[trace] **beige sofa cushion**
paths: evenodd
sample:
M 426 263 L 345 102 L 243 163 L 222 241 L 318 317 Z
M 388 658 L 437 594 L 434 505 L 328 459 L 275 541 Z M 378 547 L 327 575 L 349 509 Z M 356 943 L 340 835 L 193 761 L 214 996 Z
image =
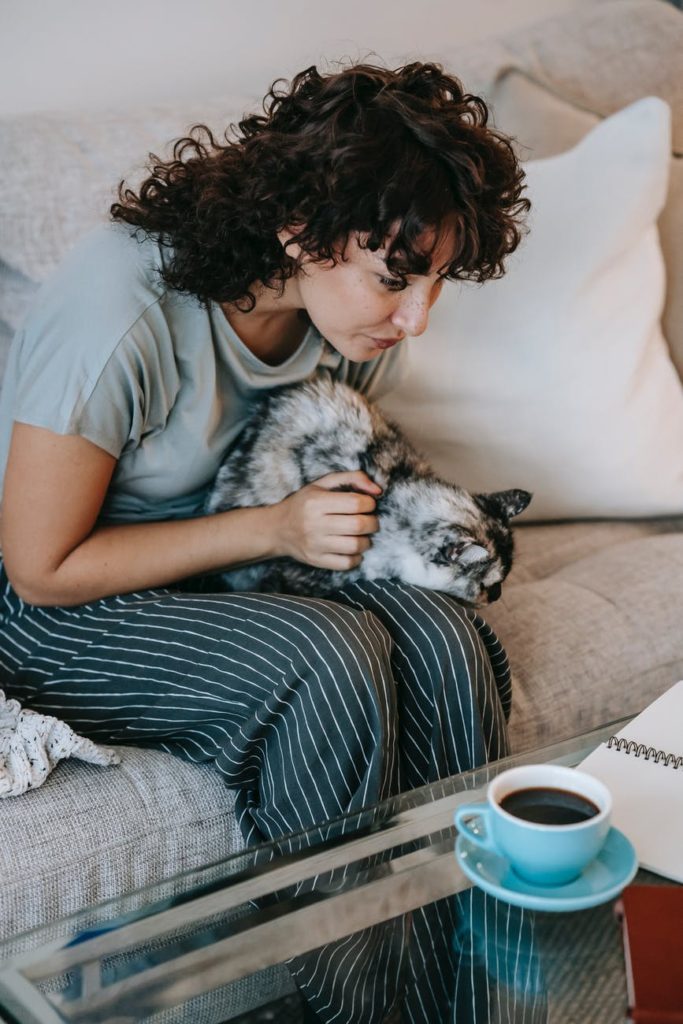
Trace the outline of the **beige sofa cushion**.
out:
M 683 76 L 681 72 L 681 55 L 683 51 L 683 15 L 665 0 L 606 0 L 592 3 L 533 24 L 508 35 L 503 41 L 510 58 L 510 65 L 522 70 L 532 79 L 576 108 L 605 117 L 646 95 L 657 95 L 668 102 L 673 111 L 673 151 L 683 155 Z
M 515 541 L 515 564 L 508 581 L 517 584 L 543 580 L 572 563 L 600 553 L 607 548 L 628 543 L 652 536 L 673 533 L 683 530 L 683 516 L 625 520 L 562 521 L 546 524 L 516 524 L 514 533 Z M 672 586 L 676 581 L 672 578 Z
M 564 99 L 547 90 L 519 71 L 508 71 L 500 76 L 492 87 L 490 95 L 492 113 L 495 125 L 516 139 L 515 148 L 522 160 L 545 158 L 565 151 L 578 143 L 600 120 L 596 114 L 573 106 Z M 658 220 L 660 241 L 667 269 L 667 292 L 662 317 L 662 324 L 673 361 L 683 381 L 683 157 L 671 155 L 668 196 Z M 683 33 L 683 16 L 679 17 Z M 680 48 L 683 54 L 683 37 Z
M 683 381 L 683 157 L 676 157 L 671 160 L 669 191 L 667 201 L 658 223 L 660 234 L 660 240 L 667 269 L 667 291 L 662 320 L 664 332 L 668 342 L 672 358 Z
M 669 197 L 658 223 L 667 267 L 667 296 L 662 325 L 676 366 L 683 380 L 683 74 L 680 67 L 683 50 L 683 14 L 664 0 L 604 0 L 548 18 L 503 37 L 493 37 L 473 46 L 445 49 L 439 54 L 448 67 L 462 78 L 469 91 L 482 93 L 492 103 L 495 125 L 518 138 L 523 160 L 558 154 L 576 143 L 598 121 L 641 97 L 655 95 L 665 99 L 672 109 L 672 157 Z
M 575 146 L 601 119 L 595 114 L 573 106 L 563 98 L 550 92 L 519 71 L 511 70 L 501 75 L 492 88 L 490 95 L 490 107 L 495 126 L 513 138 L 515 150 L 522 161 L 545 158 L 559 154 Z
M 562 523 L 516 528 L 517 557 L 500 601 L 486 609 L 485 616 L 506 646 L 513 671 L 514 697 L 510 733 L 513 749 L 522 750 L 545 745 L 639 711 L 683 675 L 683 646 L 680 641 L 683 618 L 683 518 L 626 522 Z

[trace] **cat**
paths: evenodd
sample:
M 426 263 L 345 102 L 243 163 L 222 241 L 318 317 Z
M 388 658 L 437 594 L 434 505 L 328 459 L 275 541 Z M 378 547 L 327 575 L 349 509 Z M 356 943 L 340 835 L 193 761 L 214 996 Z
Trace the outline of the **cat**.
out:
M 237 507 L 271 505 L 328 473 L 361 469 L 384 490 L 375 503 L 380 527 L 358 567 L 343 571 L 322 569 L 287 558 L 272 559 L 220 573 L 219 578 L 224 589 L 278 592 L 328 597 L 345 584 L 384 577 L 448 593 L 465 605 L 476 607 L 496 600 L 512 564 L 513 539 L 508 520 L 525 510 L 533 495 L 520 488 L 476 495 L 437 477 L 396 426 L 358 392 L 324 372 L 302 383 L 274 389 L 256 404 L 247 425 L 221 465 L 207 499 L 205 511 L 210 514 Z

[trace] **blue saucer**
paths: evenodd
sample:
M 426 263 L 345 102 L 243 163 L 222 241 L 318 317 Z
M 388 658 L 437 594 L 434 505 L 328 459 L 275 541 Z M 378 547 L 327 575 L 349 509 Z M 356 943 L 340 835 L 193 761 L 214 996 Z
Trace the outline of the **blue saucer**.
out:
M 596 906 L 617 896 L 636 874 L 638 863 L 634 848 L 624 834 L 615 828 L 610 828 L 604 845 L 598 855 L 575 881 L 559 886 L 540 886 L 525 881 L 515 873 L 504 856 L 481 848 L 461 834 L 457 838 L 455 849 L 456 858 L 463 871 L 474 884 L 495 897 L 516 906 L 537 910 L 560 912 L 576 911 Z

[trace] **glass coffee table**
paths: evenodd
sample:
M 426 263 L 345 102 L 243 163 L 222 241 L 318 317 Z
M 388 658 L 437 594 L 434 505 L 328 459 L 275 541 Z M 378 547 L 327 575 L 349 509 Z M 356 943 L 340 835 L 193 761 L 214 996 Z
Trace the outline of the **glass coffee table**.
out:
M 483 798 L 489 779 L 515 764 L 550 762 L 574 766 L 627 722 L 627 718 L 559 744 L 517 755 L 400 796 L 317 829 L 287 838 L 286 844 L 261 846 L 105 903 L 25 935 L 24 952 L 5 960 L 0 945 L 0 1017 L 11 1024 L 186 1022 L 200 1024 L 314 1021 L 291 978 L 293 972 L 300 981 L 326 969 L 327 960 L 344 973 L 344 984 L 354 987 L 363 935 L 375 935 L 374 955 L 364 960 L 364 975 L 382 971 L 398 995 L 394 1005 L 380 1011 L 359 1005 L 352 1021 L 362 1024 L 426 1019 L 432 1024 L 478 1021 L 548 1021 L 560 1024 L 607 1024 L 625 1019 L 626 990 L 620 929 L 614 915 L 613 902 L 568 914 L 521 910 L 474 888 L 455 860 L 453 814 L 459 804 Z M 441 925 L 427 954 L 416 938 L 418 924 L 446 906 L 451 914 L 434 918 Z M 421 986 L 439 990 L 439 1010 L 426 1011 Z M 666 881 L 641 870 L 636 881 L 656 884 Z

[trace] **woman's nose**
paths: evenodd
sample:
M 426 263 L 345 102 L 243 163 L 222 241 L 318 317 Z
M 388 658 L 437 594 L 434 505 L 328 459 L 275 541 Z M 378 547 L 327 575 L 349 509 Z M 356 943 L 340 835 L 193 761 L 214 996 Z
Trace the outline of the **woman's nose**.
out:
M 393 324 L 398 327 L 407 335 L 415 337 L 423 334 L 427 327 L 428 323 L 430 306 L 427 300 L 417 295 L 413 294 L 407 296 L 399 304 L 392 318 Z

